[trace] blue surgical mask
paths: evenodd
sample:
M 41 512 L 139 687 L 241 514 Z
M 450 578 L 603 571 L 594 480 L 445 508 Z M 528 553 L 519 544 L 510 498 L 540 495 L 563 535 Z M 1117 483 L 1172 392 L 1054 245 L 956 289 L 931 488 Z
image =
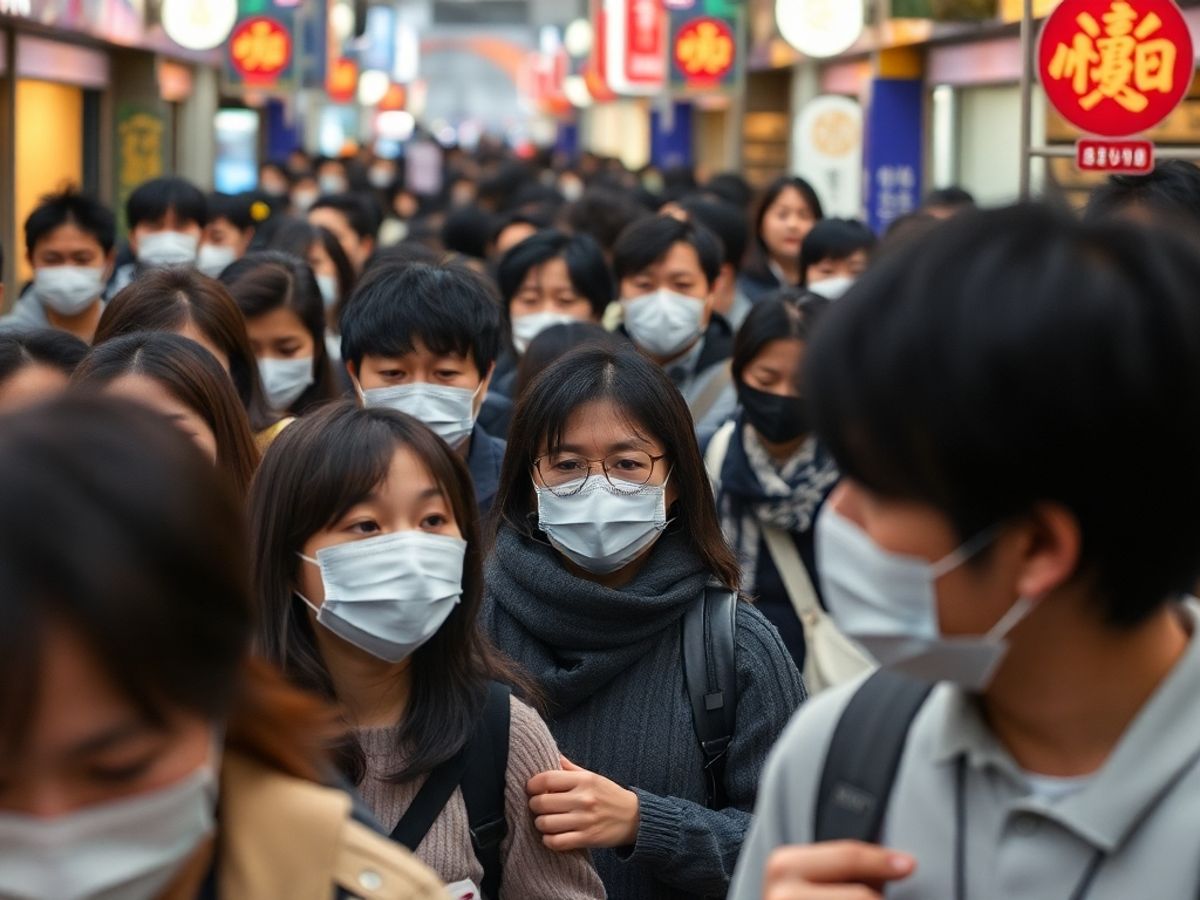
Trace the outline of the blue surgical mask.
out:
M 827 504 L 817 519 L 816 534 L 817 566 L 830 612 L 842 632 L 862 645 L 882 666 L 922 679 L 953 682 L 968 691 L 979 692 L 987 687 L 1008 650 L 1007 636 L 1035 606 L 1031 598 L 1020 598 L 985 636 L 943 636 L 939 629 L 936 584 L 941 577 L 959 568 L 995 540 L 995 530 L 991 528 L 936 562 L 888 551 L 878 546 L 865 531 Z

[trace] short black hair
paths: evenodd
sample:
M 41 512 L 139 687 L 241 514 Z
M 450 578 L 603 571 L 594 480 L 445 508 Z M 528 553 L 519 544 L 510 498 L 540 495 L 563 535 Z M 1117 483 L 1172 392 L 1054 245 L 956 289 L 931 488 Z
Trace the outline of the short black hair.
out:
M 372 198 L 356 193 L 319 196 L 309 209 L 309 213 L 319 209 L 330 209 L 342 214 L 351 228 L 359 238 L 375 238 L 382 224 L 382 214 L 377 204 Z
M 208 208 L 207 199 L 202 191 L 190 181 L 179 177 L 161 177 L 144 182 L 131 193 L 126 204 L 126 219 L 130 230 L 145 222 L 155 222 L 172 211 L 179 220 L 196 222 L 202 228 L 208 224 Z
M 218 219 L 225 219 L 241 232 L 257 227 L 270 216 L 270 206 L 255 193 L 248 192 L 234 195 L 219 193 L 210 194 L 208 200 L 209 223 Z
M 802 243 L 800 255 L 800 267 L 802 280 L 808 267 L 825 260 L 844 260 L 859 251 L 871 252 L 877 242 L 874 232 L 862 222 L 849 219 L 823 219 L 815 224 Z
M 652 216 L 631 225 L 622 233 L 613 249 L 613 268 L 618 282 L 644 270 L 665 256 L 676 243 L 685 243 L 695 248 L 701 268 L 711 286 L 719 276 L 723 260 L 721 244 L 717 237 L 703 225 L 690 221 L 683 221 L 667 216 Z
M 630 225 L 651 215 L 648 210 L 624 191 L 601 187 L 590 187 L 581 198 L 569 207 L 566 216 L 568 226 L 573 232 L 590 234 L 607 251 L 612 251 L 617 240 Z
M 959 186 L 947 186 L 947 187 L 931 190 L 925 199 L 924 207 L 944 207 L 954 209 L 968 209 L 976 206 L 976 199 L 970 192 Z
M 515 225 L 527 225 L 538 231 L 552 227 L 550 217 L 538 213 L 519 210 L 491 218 L 491 230 L 488 243 L 494 244 L 506 229 Z
M 699 196 L 692 196 L 679 201 L 679 206 L 691 217 L 714 233 L 722 243 L 724 251 L 724 262 L 732 265 L 735 270 L 740 270 L 744 259 L 749 241 L 749 219 L 744 209 L 719 199 L 709 199 Z
M 0 333 L 0 382 L 4 381 L 20 370 L 30 365 L 39 365 L 54 368 L 69 377 L 87 353 L 88 345 L 73 335 L 57 329 L 45 328 Z
M 572 285 L 577 293 L 588 300 L 596 317 L 600 318 L 617 294 L 612 274 L 598 244 L 589 235 L 580 234 L 572 236 L 556 230 L 547 230 L 535 234 L 510 249 L 501 259 L 497 268 L 497 279 L 502 297 L 506 305 L 513 300 L 530 269 L 560 256 L 565 262 Z
M 1168 224 L 1186 223 L 1192 227 L 1200 226 L 1200 168 L 1189 162 L 1181 160 L 1167 160 L 1158 164 L 1153 172 L 1145 175 L 1113 175 L 1092 191 L 1086 210 L 1086 218 L 1092 221 L 1112 217 L 1136 208 L 1143 208 Z
M 747 209 L 753 199 L 753 190 L 745 178 L 736 173 L 728 172 L 715 175 L 705 183 L 704 190 L 741 209 Z
M 741 382 L 743 373 L 768 344 L 776 340 L 796 339 L 807 342 L 818 322 L 831 305 L 829 301 L 817 295 L 807 294 L 796 288 L 787 288 L 768 295 L 754 305 L 737 333 L 731 364 L 731 372 L 735 382 Z M 792 375 L 798 384 L 801 373 L 797 372 Z
M 442 242 L 446 250 L 476 259 L 486 259 L 488 243 L 492 240 L 495 219 L 492 215 L 476 205 L 467 205 L 452 209 L 447 214 L 441 229 Z
M 1119 222 L 1081 223 L 1065 212 L 1029 206 L 965 214 L 931 232 L 918 244 L 881 257 L 824 319 L 809 346 L 806 379 L 815 428 L 845 474 L 880 495 L 922 502 L 944 512 L 963 541 L 1048 502 L 1062 505 L 1077 519 L 1082 539 L 1077 579 L 1088 580 L 1104 619 L 1115 626 L 1136 626 L 1169 599 L 1191 591 L 1200 575 L 1200 467 L 1200 308 L 1194 293 L 1200 278 L 1200 257 L 1185 236 Z M 1124 473 L 1136 473 L 1136 489 L 1120 481 Z
M 38 242 L 63 225 L 72 224 L 84 232 L 94 237 L 106 254 L 114 248 L 116 236 L 116 223 L 114 213 L 102 202 L 68 188 L 62 192 L 44 196 L 26 220 L 24 229 L 26 250 L 31 257 Z
M 486 375 L 500 352 L 504 319 L 496 289 L 482 276 L 461 264 L 436 265 L 417 263 L 398 266 L 381 266 L 366 275 L 343 310 L 341 324 L 343 359 L 358 369 L 365 356 L 399 357 L 412 351 L 417 339 L 435 354 L 455 353 L 472 358 L 481 375 Z

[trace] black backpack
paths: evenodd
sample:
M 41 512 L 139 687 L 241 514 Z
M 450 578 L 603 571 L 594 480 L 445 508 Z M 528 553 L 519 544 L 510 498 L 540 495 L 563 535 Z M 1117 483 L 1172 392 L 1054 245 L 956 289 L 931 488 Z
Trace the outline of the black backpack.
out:
M 706 806 L 712 809 L 721 809 L 729 805 L 724 780 L 728 750 L 735 731 L 737 691 L 735 648 L 737 594 L 713 583 L 689 606 L 681 622 L 681 637 L 685 684 L 692 709 L 694 729 L 705 760 L 704 768 L 707 782 Z
M 508 833 L 505 812 L 505 788 L 509 747 L 510 711 L 510 688 L 492 681 L 479 722 L 465 746 L 451 758 L 434 769 L 391 834 L 391 838 L 414 852 L 441 813 L 456 788 L 461 787 L 467 811 L 474 853 L 485 871 L 480 890 L 486 900 L 498 900 L 502 877 L 501 843 Z
M 871 843 L 878 843 L 889 799 L 912 723 L 932 689 L 933 684 L 881 669 L 876 671 L 861 685 L 843 711 L 834 731 L 825 759 L 814 811 L 814 841 L 855 840 Z

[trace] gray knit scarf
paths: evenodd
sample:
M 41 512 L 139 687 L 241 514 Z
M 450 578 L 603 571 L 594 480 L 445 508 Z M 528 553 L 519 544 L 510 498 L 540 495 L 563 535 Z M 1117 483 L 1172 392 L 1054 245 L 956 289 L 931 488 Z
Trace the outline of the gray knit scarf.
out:
M 689 603 L 700 596 L 710 576 L 701 559 L 679 531 L 667 531 L 652 548 L 649 559 L 632 582 L 620 589 L 609 589 L 570 573 L 554 549 L 506 525 L 500 531 L 486 570 L 487 621 L 493 640 L 526 668 L 537 681 L 553 714 L 564 714 L 579 705 L 637 660 L 669 629 L 675 629 Z

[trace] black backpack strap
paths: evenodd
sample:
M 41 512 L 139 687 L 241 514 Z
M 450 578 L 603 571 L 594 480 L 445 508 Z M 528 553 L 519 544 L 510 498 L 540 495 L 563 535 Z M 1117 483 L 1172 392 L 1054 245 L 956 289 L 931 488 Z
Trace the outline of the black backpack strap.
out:
M 505 803 L 510 727 L 510 690 L 508 686 L 492 681 L 484 708 L 481 723 L 467 748 L 467 763 L 461 786 L 467 810 L 474 852 L 485 872 L 480 888 L 485 900 L 498 900 L 502 878 L 501 844 L 508 832 Z
M 414 852 L 428 833 L 460 783 L 467 766 L 467 755 L 465 747 L 452 757 L 434 768 L 429 774 L 424 784 L 390 835 L 391 839 Z
M 497 900 L 502 876 L 501 843 L 506 836 L 505 792 L 509 746 L 510 710 L 510 688 L 491 681 L 479 722 L 467 743 L 458 753 L 431 771 L 426 781 L 391 834 L 393 840 L 415 852 L 457 788 L 461 787 L 466 807 L 474 852 L 485 873 L 480 889 L 485 900 Z
M 932 685 L 881 668 L 871 675 L 854 694 L 838 721 L 826 756 L 816 803 L 814 821 L 814 841 L 853 840 L 875 843 L 879 839 L 891 792 L 912 722 L 932 689 Z
M 706 805 L 712 809 L 722 809 L 728 805 L 724 776 L 728 750 L 733 738 L 736 722 L 737 680 L 735 649 L 737 594 L 720 585 L 710 585 L 687 609 L 682 620 L 682 651 L 685 683 L 692 709 L 694 729 L 704 756 L 707 785 Z

